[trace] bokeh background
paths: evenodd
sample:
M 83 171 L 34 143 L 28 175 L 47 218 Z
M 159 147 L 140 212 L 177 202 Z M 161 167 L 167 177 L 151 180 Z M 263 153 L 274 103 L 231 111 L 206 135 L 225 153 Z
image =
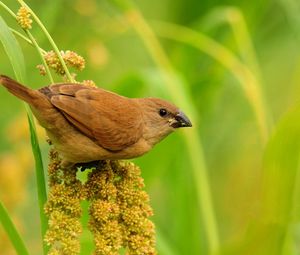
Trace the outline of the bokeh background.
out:
M 157 145 L 154 150 L 133 162 L 140 166 L 155 214 L 152 218 L 157 227 L 157 247 L 160 255 L 232 254 L 291 255 L 300 254 L 300 196 L 299 153 L 300 43 L 300 2 L 296 0 L 255 0 L 249 1 L 227 0 L 169 0 L 135 1 L 134 7 L 126 8 L 127 1 L 77 0 L 54 0 L 48 1 L 28 0 L 27 2 L 44 23 L 61 50 L 73 50 L 86 58 L 86 69 L 78 73 L 77 80 L 93 79 L 98 86 L 131 97 L 161 97 L 175 102 L 191 118 L 194 125 L 192 129 L 179 130 Z M 24 104 L 0 88 L 0 198 L 14 220 L 32 254 L 41 254 L 38 209 L 33 158 L 31 150 Z M 38 88 L 48 83 L 47 78 L 40 76 L 36 66 L 41 63 L 35 49 L 19 39 L 25 56 L 28 86 Z M 13 77 L 14 73 L 4 50 L 0 45 L 0 72 Z M 0 255 L 16 254 L 0 226 Z M 93 246 L 90 234 L 86 230 L 82 237 L 82 254 L 91 254 Z M 32 31 L 39 44 L 46 50 L 50 48 L 44 34 L 34 25 Z M 44 139 L 45 135 L 42 129 L 38 130 L 46 166 L 48 146 Z M 0 14 L 11 27 L 17 28 L 15 21 L 0 8 Z M 15 12 L 19 7 L 15 0 L 2 0 Z

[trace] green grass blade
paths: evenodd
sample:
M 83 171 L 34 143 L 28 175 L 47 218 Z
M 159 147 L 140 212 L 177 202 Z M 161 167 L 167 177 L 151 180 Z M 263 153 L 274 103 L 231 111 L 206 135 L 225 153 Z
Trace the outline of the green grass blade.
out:
M 300 113 L 300 104 L 284 116 L 277 126 L 272 137 L 267 145 L 264 159 L 261 210 L 258 216 L 249 227 L 246 238 L 241 244 L 243 251 L 239 251 L 239 254 L 252 254 L 261 255 L 270 254 L 274 255 L 291 254 L 284 251 L 289 247 L 297 247 L 297 225 L 299 221 L 299 196 L 300 184 L 299 180 L 300 168 L 300 123 L 299 119 Z
M 25 83 L 26 79 L 25 66 L 24 56 L 23 55 L 20 47 L 17 41 L 11 32 L 9 28 L 1 16 L 0 17 L 0 39 L 5 50 L 7 54 L 14 71 L 16 77 L 19 82 Z
M 37 137 L 34 124 L 33 118 L 29 107 L 26 104 L 26 109 L 28 114 L 28 118 L 30 129 L 32 148 L 33 153 L 35 161 L 36 171 L 37 184 L 39 207 L 40 212 L 41 232 L 43 237 L 47 229 L 47 219 L 44 213 L 44 205 L 47 200 L 46 188 L 44 174 L 42 159 Z M 3 19 L 0 16 L 0 39 L 9 58 L 11 64 L 15 73 L 17 80 L 22 83 L 26 83 L 25 68 L 25 63 L 23 54 L 21 49 L 16 39 Z M 44 253 L 46 254 L 47 250 L 46 244 L 43 244 Z
M 28 110 L 27 113 L 30 130 L 30 133 L 32 149 L 34 156 L 35 160 L 36 176 L 37 183 L 38 197 L 40 218 L 41 226 L 41 230 L 42 238 L 43 238 L 47 230 L 48 226 L 48 221 L 43 209 L 45 204 L 47 200 L 46 186 L 44 172 L 43 168 L 43 164 L 41 152 L 39 145 L 38 138 L 36 132 L 34 121 L 32 114 L 30 110 Z M 47 254 L 48 247 L 43 242 L 43 246 L 44 254 Z
M 245 64 L 250 68 L 257 77 L 261 77 L 261 69 L 258 62 L 255 50 L 249 30 L 243 13 L 241 9 L 237 7 L 231 6 L 218 7 L 211 10 L 201 22 L 208 30 L 214 29 L 222 27 L 220 26 L 228 25 L 236 42 L 241 60 Z
M 275 132 L 266 149 L 264 172 L 264 190 L 263 213 L 263 218 L 273 223 L 277 223 L 283 227 L 287 227 L 289 221 L 293 219 L 293 213 L 299 213 L 293 210 L 293 206 L 297 204 L 298 202 L 294 200 L 294 192 L 299 189 L 297 186 L 297 176 L 299 171 L 300 139 L 300 123 L 299 119 L 300 113 L 300 107 L 299 105 L 287 114 L 280 122 L 275 131 Z
M 23 241 L 16 228 L 9 215 L 7 211 L 3 205 L 1 201 L 0 202 L 0 221 L 2 224 L 8 236 L 16 251 L 18 255 L 29 255 L 29 253 Z

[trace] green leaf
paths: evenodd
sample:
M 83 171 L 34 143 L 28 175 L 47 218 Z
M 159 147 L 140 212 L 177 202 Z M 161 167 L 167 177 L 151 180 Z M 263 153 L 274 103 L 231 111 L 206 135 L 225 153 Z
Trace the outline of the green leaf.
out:
M 3 46 L 7 54 L 14 71 L 16 77 L 19 82 L 24 83 L 26 82 L 26 80 L 25 63 L 23 54 L 21 49 L 17 41 L 14 36 L 9 29 L 9 28 L 1 16 L 0 17 L 0 39 Z
M 30 130 L 31 141 L 32 149 L 35 161 L 36 171 L 37 187 L 39 206 L 41 227 L 41 231 L 42 239 L 47 229 L 47 219 L 44 213 L 43 207 L 47 200 L 44 172 L 42 158 L 34 123 L 32 115 L 30 109 L 26 104 L 27 115 L 28 113 L 28 119 Z M 18 42 L 1 16 L 0 17 L 0 39 L 7 54 L 16 76 L 17 80 L 22 83 L 26 83 L 25 67 L 25 63 L 24 58 L 22 51 Z M 43 244 L 44 255 L 47 253 L 47 248 L 46 244 Z
M 2 224 L 16 251 L 18 255 L 29 255 L 29 253 L 26 248 L 24 243 L 17 230 L 15 226 L 10 218 L 8 213 L 7 211 L 0 201 L 0 221 Z
M 246 254 L 244 253 L 261 255 L 270 254 L 274 255 L 291 254 L 284 252 L 287 247 L 296 247 L 297 224 L 299 217 L 299 199 L 300 183 L 299 179 L 300 173 L 299 163 L 300 147 L 300 104 L 283 117 L 277 126 L 273 135 L 267 145 L 265 153 L 263 172 L 262 198 L 261 203 L 261 213 L 250 226 L 245 240 L 239 250 L 238 254 Z M 232 255 L 237 253 L 228 253 Z M 289 242 L 289 245 L 285 245 Z
M 31 143 L 32 147 L 32 151 L 34 155 L 35 163 L 36 175 L 37 185 L 38 197 L 40 218 L 41 226 L 41 230 L 42 240 L 48 228 L 48 220 L 44 212 L 44 206 L 47 200 L 46 186 L 45 181 L 43 165 L 42 157 L 37 135 L 36 136 L 36 131 L 33 117 L 31 112 L 28 108 L 27 110 L 28 122 L 29 123 L 30 131 Z M 43 246 L 44 254 L 47 254 L 48 247 L 43 242 Z
M 264 209 L 264 218 L 269 221 L 275 223 L 275 222 L 283 226 L 287 225 L 292 218 L 292 214 L 294 193 L 297 183 L 297 176 L 299 172 L 300 138 L 300 106 L 297 106 L 283 118 L 277 127 L 273 136 L 268 144 L 266 151 L 264 171 L 264 203 L 263 201 Z

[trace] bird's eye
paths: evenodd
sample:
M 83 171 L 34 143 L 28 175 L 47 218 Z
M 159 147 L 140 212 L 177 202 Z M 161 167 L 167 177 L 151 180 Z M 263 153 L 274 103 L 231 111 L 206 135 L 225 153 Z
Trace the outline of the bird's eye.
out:
M 162 109 L 159 110 L 159 115 L 162 117 L 166 116 L 168 112 L 167 111 L 167 110 L 162 108 Z

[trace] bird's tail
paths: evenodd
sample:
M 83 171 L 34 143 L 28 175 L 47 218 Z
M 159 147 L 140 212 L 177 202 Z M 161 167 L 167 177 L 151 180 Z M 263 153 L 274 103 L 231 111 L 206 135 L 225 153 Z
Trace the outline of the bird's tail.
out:
M 36 90 L 31 89 L 21 84 L 7 76 L 3 75 L 0 75 L 0 83 L 12 94 L 24 101 L 33 106 L 41 99 L 41 93 L 43 96 L 43 94 Z

